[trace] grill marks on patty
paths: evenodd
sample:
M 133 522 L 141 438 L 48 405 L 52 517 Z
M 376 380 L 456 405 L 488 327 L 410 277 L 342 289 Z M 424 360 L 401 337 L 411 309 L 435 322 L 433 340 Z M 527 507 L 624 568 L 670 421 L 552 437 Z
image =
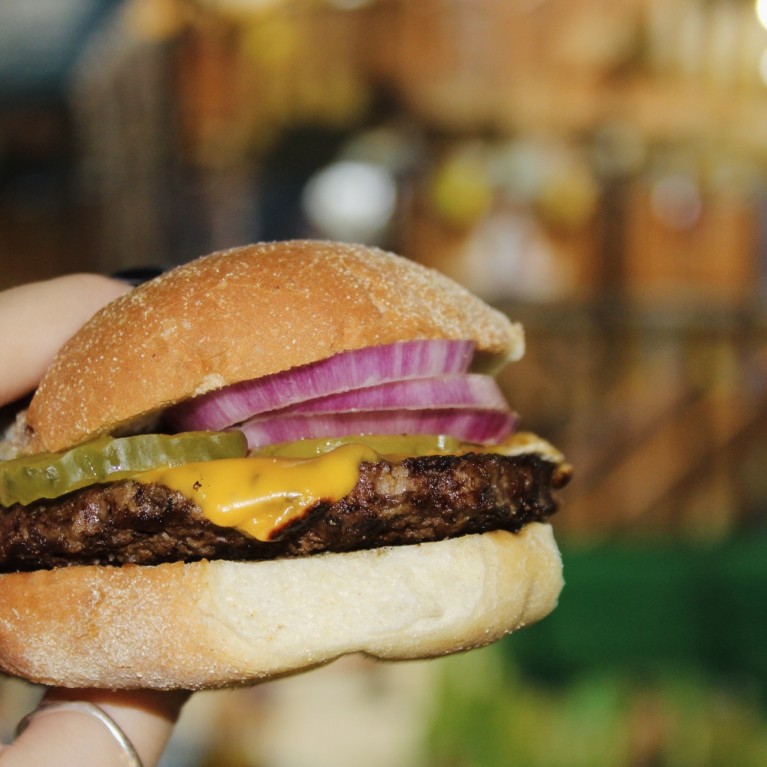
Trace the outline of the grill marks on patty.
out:
M 530 522 L 546 520 L 557 509 L 552 490 L 563 487 L 570 479 L 570 467 L 547 461 L 534 454 L 507 456 L 491 454 L 469 454 L 460 456 L 431 456 L 362 464 L 359 481 L 351 493 L 340 501 L 319 503 L 275 533 L 273 541 L 261 542 L 231 528 L 218 527 L 205 518 L 198 506 L 179 493 L 157 484 L 144 484 L 129 480 L 90 487 L 54 500 L 41 501 L 27 506 L 0 507 L 0 572 L 39 570 L 77 564 L 116 565 L 132 564 L 145 565 L 205 559 L 261 560 L 427 542 L 498 529 L 517 531 Z

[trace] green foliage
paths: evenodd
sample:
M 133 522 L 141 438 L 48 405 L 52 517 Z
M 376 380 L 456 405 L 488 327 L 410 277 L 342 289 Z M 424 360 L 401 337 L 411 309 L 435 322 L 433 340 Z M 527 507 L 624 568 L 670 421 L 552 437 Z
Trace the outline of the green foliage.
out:
M 443 660 L 439 701 L 431 735 L 429 767 L 649 767 L 763 767 L 767 762 L 767 713 L 761 708 L 756 690 L 740 684 L 729 687 L 689 672 L 666 672 L 648 677 L 617 672 L 587 674 L 561 685 L 548 686 L 525 677 L 513 664 L 509 664 L 501 645 Z

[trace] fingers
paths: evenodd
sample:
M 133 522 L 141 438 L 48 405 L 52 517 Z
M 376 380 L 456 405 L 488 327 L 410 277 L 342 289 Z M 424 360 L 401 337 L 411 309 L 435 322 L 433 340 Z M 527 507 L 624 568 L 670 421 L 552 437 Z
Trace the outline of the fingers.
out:
M 20 286 L 0 293 L 0 406 L 9 403 L 33 390 L 60 347 L 74 332 L 102 306 L 131 288 L 125 283 L 95 274 L 75 274 Z
M 88 767 L 123 767 L 131 762 L 126 749 L 100 718 L 76 709 L 63 707 L 48 709 L 31 717 L 26 728 L 17 739 L 0 754 L 0 762 L 3 767 Z M 144 767 L 154 767 L 163 753 L 188 694 L 179 692 L 160 692 L 138 691 L 133 692 L 66 690 L 55 689 L 48 692 L 43 702 L 50 703 L 79 702 L 86 701 L 96 705 L 107 714 L 132 745 Z

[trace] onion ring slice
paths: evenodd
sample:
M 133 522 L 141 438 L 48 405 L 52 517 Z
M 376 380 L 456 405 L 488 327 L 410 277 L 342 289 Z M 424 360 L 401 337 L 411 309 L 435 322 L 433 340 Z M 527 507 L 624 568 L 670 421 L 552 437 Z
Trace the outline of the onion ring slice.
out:
M 471 364 L 474 352 L 474 342 L 460 340 L 431 339 L 401 342 L 343 352 L 320 361 L 261 378 L 235 384 L 200 396 L 171 408 L 166 414 L 166 419 L 176 430 L 183 431 L 224 429 L 244 421 L 255 415 L 269 412 L 312 399 L 391 381 L 465 373 Z
M 400 380 L 328 395 L 303 402 L 274 412 L 274 416 L 281 415 L 387 410 L 472 408 L 486 410 L 507 411 L 508 407 L 503 395 L 495 380 L 490 376 L 478 374 L 457 374 L 445 376 Z
M 386 410 L 358 412 L 302 414 L 256 417 L 236 427 L 245 434 L 250 449 L 301 439 L 383 434 L 390 435 L 445 434 L 463 441 L 481 444 L 493 444 L 501 441 L 511 434 L 516 425 L 516 416 L 509 411 L 479 410 L 475 409 L 427 410 L 396 411 Z

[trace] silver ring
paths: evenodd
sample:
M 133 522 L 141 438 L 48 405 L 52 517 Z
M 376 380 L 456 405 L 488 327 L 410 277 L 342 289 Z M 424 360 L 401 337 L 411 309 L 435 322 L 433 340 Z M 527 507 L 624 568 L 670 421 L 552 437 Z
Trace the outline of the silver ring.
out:
M 61 711 L 68 711 L 83 714 L 95 719 L 105 726 L 122 750 L 122 764 L 126 767 L 143 767 L 142 761 L 128 737 L 114 720 L 100 707 L 90 702 L 78 701 L 44 702 L 33 711 L 24 716 L 17 725 L 16 736 L 20 735 L 28 726 L 32 720 L 39 715 Z

